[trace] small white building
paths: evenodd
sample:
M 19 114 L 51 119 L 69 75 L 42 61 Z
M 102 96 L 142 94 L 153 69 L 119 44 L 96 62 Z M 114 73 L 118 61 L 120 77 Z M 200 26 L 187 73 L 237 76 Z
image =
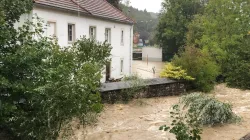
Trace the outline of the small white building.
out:
M 142 59 L 143 61 L 158 62 L 162 62 L 162 48 L 156 47 L 143 47 L 142 50 Z
M 57 38 L 60 46 L 70 46 L 75 40 L 81 36 L 91 37 L 96 39 L 98 41 L 103 42 L 106 40 L 110 43 L 113 48 L 111 52 L 112 56 L 111 63 L 106 65 L 106 71 L 104 72 L 102 82 L 104 82 L 110 78 L 115 78 L 115 79 L 123 77 L 126 75 L 131 75 L 132 71 L 132 56 L 133 26 L 133 21 L 119 10 L 114 7 L 105 0 L 34 0 L 34 6 L 32 11 L 30 14 L 22 16 L 18 24 L 22 24 L 26 19 L 32 19 L 32 15 L 36 15 L 44 21 L 47 25 L 45 29 L 44 36 L 53 36 Z

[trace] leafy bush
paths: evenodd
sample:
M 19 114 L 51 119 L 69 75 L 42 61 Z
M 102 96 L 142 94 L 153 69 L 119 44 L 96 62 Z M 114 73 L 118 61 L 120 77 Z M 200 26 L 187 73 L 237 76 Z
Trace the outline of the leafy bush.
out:
M 181 68 L 186 70 L 187 74 L 188 75 L 196 79 L 192 81 L 192 85 L 195 86 L 193 87 L 204 92 L 208 92 L 213 89 L 214 85 L 215 85 L 216 77 L 217 77 L 219 73 L 219 69 L 215 62 L 212 59 L 209 54 L 205 51 L 203 51 L 198 48 L 197 48 L 189 46 L 185 47 L 185 50 L 180 52 L 179 56 L 176 55 L 173 59 L 172 62 L 175 66 L 180 66 Z
M 165 65 L 163 70 L 160 74 L 161 77 L 163 78 L 167 78 L 179 80 L 193 80 L 195 79 L 190 76 L 188 76 L 185 70 L 181 69 L 181 67 L 177 67 L 172 64 L 173 63 L 169 63 Z
M 168 131 L 171 133 L 175 134 L 177 140 L 199 140 L 201 139 L 200 135 L 202 132 L 202 125 L 212 125 L 228 123 L 236 122 L 240 120 L 241 119 L 237 115 L 232 112 L 232 107 L 230 104 L 221 102 L 214 98 L 204 94 L 200 93 L 193 93 L 182 97 L 179 103 L 173 106 L 173 111 L 170 112 L 172 120 L 171 127 L 164 125 L 160 127 L 160 130 Z
M 248 35 L 244 40 L 240 46 L 234 47 L 229 50 L 228 49 L 228 54 L 226 58 L 226 61 L 224 70 L 224 74 L 226 77 L 226 81 L 229 86 L 245 89 L 250 89 L 250 61 L 249 63 L 250 57 L 250 36 Z
M 200 124 L 205 125 L 211 125 L 229 123 L 234 122 L 238 120 L 239 120 L 239 118 L 236 114 L 232 112 L 232 107 L 230 104 L 221 102 L 214 98 L 204 94 L 200 93 L 194 93 L 182 97 L 181 102 L 184 106 L 184 107 L 188 109 L 187 115 L 188 114 L 194 115 L 192 114 L 194 114 Z
M 173 106 L 173 110 L 174 111 L 170 112 L 172 120 L 172 125 L 171 123 L 172 128 L 168 126 L 164 125 L 160 127 L 160 130 L 169 131 L 169 132 L 174 134 L 175 135 L 177 140 L 199 140 L 201 139 L 200 135 L 202 132 L 201 126 L 197 123 L 197 119 L 195 115 L 194 114 L 190 115 L 185 114 L 185 116 L 181 110 L 179 105 L 175 105 Z
M 134 74 L 130 76 L 125 76 L 123 79 L 123 81 L 127 81 L 136 80 L 140 80 L 142 78 L 136 74 Z
M 250 18 L 250 2 L 243 2 L 239 0 L 232 2 L 232 0 L 209 0 L 204 10 L 204 14 L 196 15 L 193 21 L 189 25 L 187 36 L 187 44 L 190 45 L 201 48 L 204 52 L 206 50 L 221 69 L 220 78 L 225 79 L 229 86 L 237 87 L 244 89 L 250 89 L 250 71 L 249 73 L 250 65 L 249 61 L 250 57 L 249 34 L 250 28 L 249 24 Z
M 105 43 L 101 44 L 89 39 L 83 37 L 75 42 L 72 47 L 63 50 L 53 39 L 45 37 L 41 37 L 43 27 L 39 21 L 35 24 L 29 22 L 17 30 L 10 24 L 4 24 L 1 33 L 10 29 L 15 31 L 12 37 L 1 38 L 0 51 L 0 121 L 0 127 L 3 127 L 10 131 L 17 139 L 56 139 L 64 126 L 75 118 L 79 119 L 82 125 L 89 123 L 91 114 L 99 113 L 102 109 L 101 98 L 98 90 L 100 85 L 101 73 L 102 68 L 109 59 L 111 49 L 110 45 Z
M 125 81 L 129 84 L 130 88 L 128 89 L 122 90 L 122 100 L 126 102 L 130 101 L 132 99 L 137 97 L 140 93 L 141 92 L 146 88 L 144 81 L 137 75 L 131 75 L 133 76 L 125 77 L 124 80 Z

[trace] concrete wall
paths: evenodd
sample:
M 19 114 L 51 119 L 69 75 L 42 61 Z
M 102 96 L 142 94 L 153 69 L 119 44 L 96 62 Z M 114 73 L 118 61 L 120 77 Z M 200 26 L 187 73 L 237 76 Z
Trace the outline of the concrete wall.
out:
M 36 15 L 42 19 L 45 23 L 52 22 L 56 22 L 56 36 L 58 40 L 59 45 L 64 47 L 72 45 L 68 41 L 68 23 L 75 24 L 75 39 L 79 38 L 80 36 L 84 36 L 89 37 L 89 26 L 96 26 L 96 40 L 101 42 L 105 41 L 105 28 L 111 28 L 111 45 L 113 48 L 111 52 L 112 56 L 111 55 L 112 60 L 111 65 L 111 78 L 120 78 L 126 75 L 131 75 L 132 71 L 132 52 L 133 30 L 133 25 L 125 24 L 97 18 L 88 17 L 74 13 L 45 8 L 43 7 L 34 7 L 31 15 Z M 125 43 L 121 44 L 121 33 L 122 29 L 124 32 L 124 42 Z M 124 66 L 123 73 L 121 73 L 121 59 L 123 59 Z M 48 37 L 48 32 L 46 26 L 44 28 L 44 35 Z M 105 80 L 105 72 L 103 72 L 103 77 L 101 81 L 104 82 Z M 26 18 L 31 17 L 26 15 L 21 18 Z M 23 21 L 23 19 L 20 20 Z
M 143 47 L 142 50 L 142 59 L 143 61 L 147 61 L 147 57 L 148 57 L 148 61 L 157 62 L 162 62 L 162 48 L 150 47 Z

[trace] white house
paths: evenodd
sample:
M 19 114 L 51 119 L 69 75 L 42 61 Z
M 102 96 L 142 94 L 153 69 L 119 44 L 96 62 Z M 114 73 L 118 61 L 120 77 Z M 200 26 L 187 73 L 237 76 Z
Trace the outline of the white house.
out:
M 119 10 L 114 7 L 105 0 L 34 0 L 34 6 L 32 11 L 30 14 L 22 16 L 19 24 L 22 24 L 25 19 L 31 19 L 32 15 L 36 15 L 47 23 L 44 35 L 49 36 L 53 36 L 57 37 L 60 46 L 70 46 L 75 40 L 81 36 L 91 37 L 97 40 L 102 42 L 106 40 L 110 43 L 113 48 L 111 52 L 112 56 L 112 60 L 110 64 L 107 64 L 106 68 L 106 72 L 104 72 L 102 82 L 110 78 L 120 78 L 126 75 L 130 75 L 132 72 L 132 50 L 133 28 L 133 21 Z

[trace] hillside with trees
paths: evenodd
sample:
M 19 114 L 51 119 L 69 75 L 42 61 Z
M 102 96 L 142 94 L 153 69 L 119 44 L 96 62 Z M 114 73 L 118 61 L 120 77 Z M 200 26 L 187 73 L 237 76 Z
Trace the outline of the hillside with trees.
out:
M 140 10 L 131 6 L 130 5 L 130 0 L 106 0 L 111 4 L 125 13 L 125 14 L 131 18 L 136 22 L 134 26 L 134 33 L 139 33 L 140 35 L 140 39 L 142 39 L 145 44 L 145 40 L 149 40 L 151 45 L 152 45 L 156 44 L 155 35 L 155 30 L 157 26 L 158 22 L 158 13 L 149 12 L 145 9 L 146 10 Z
M 145 9 L 146 10 L 140 10 L 131 6 L 126 6 L 125 4 L 121 4 L 120 6 L 124 13 L 125 13 L 136 22 L 134 26 L 134 33 L 138 32 L 140 34 L 140 38 L 144 40 L 142 41 L 149 40 L 150 40 L 150 45 L 155 44 L 154 38 L 155 34 L 155 30 L 157 26 L 158 22 L 158 13 L 149 12 Z

